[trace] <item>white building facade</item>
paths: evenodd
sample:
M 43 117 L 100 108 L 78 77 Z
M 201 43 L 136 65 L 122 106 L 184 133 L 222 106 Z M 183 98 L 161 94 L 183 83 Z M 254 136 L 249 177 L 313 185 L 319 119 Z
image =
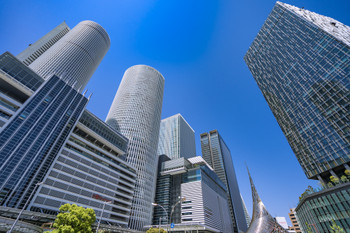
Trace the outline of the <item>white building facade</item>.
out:
M 157 151 L 164 86 L 164 78 L 158 71 L 151 67 L 144 65 L 136 65 L 128 69 L 125 73 L 112 104 L 105 122 L 115 129 L 119 131 L 129 139 L 129 144 L 127 154 L 127 161 L 136 168 L 137 176 L 134 196 L 129 225 L 130 228 L 142 230 L 144 225 L 150 225 L 152 220 L 152 204 L 155 193 L 155 188 L 158 158 Z

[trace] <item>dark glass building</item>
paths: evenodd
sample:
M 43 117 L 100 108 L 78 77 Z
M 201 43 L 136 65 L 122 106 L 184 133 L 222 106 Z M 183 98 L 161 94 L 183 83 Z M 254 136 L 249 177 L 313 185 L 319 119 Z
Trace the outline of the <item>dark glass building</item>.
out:
M 277 2 L 249 49 L 244 58 L 252 74 L 270 107 L 307 177 L 313 179 L 327 180 L 330 175 L 342 174 L 344 170 L 349 168 L 350 158 L 350 100 L 350 46 L 349 27 L 331 18 L 283 3 Z
M 41 182 L 46 174 L 49 168 L 84 109 L 88 101 L 88 99 L 76 91 L 68 84 L 56 76 L 52 76 L 35 92 L 0 130 L 0 205 L 15 208 L 22 208 L 27 200 L 31 195 L 37 183 Z
M 330 176 L 341 177 L 345 170 L 349 170 L 350 156 L 350 90 L 350 27 L 343 24 L 334 19 L 283 3 L 277 2 L 244 58 L 258 85 L 270 107 L 307 177 L 311 179 L 319 179 L 324 185 L 329 182 Z M 350 221 L 348 184 L 344 184 L 334 188 L 326 188 L 321 191 L 301 199 L 296 209 L 296 214 L 302 231 L 323 232 L 330 232 L 330 226 L 333 220 L 346 231 L 350 232 Z
M 202 133 L 200 136 L 201 143 L 202 155 L 205 161 L 213 168 L 215 172 L 221 180 L 225 184 L 233 225 L 234 223 L 234 232 L 245 232 L 247 229 L 247 224 L 245 216 L 244 209 L 234 168 L 230 151 L 226 144 L 216 129 L 207 133 Z

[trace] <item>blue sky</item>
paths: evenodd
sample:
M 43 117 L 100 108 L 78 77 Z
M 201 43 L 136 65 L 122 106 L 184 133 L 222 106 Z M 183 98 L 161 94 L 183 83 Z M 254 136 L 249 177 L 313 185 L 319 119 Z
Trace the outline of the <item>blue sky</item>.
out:
M 268 0 L 234 1 L 226 0 L 160 0 L 70 1 L 66 0 L 54 1 L 10 1 L 0 0 L 0 53 L 8 51 L 16 55 L 64 20 L 72 28 L 81 21 L 87 19 L 95 21 L 103 26 L 111 37 L 111 47 L 87 86 L 93 96 L 87 108 L 104 120 L 124 72 L 128 67 L 138 64 L 150 65 L 160 71 L 165 78 L 165 88 L 162 115 L 162 119 L 180 112 L 196 132 L 197 154 L 201 154 L 199 137 L 200 133 L 218 129 L 231 151 L 241 192 L 250 213 L 252 209 L 250 185 L 245 166 L 247 162 L 259 193 L 272 216 L 288 216 L 289 208 L 295 207 L 299 196 L 309 184 L 317 185 L 317 182 L 307 180 L 274 117 L 243 60 L 245 54 L 274 5 L 276 1 Z M 350 25 L 350 0 L 287 0 L 286 2 L 336 19 L 346 25 Z

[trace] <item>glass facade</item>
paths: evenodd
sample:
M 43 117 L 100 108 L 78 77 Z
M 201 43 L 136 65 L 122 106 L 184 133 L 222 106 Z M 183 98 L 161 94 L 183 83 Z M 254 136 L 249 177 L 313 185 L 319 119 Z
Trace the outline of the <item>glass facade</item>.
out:
M 337 225 L 340 226 L 348 233 L 350 232 L 350 183 L 344 183 L 331 188 L 321 191 L 317 193 L 311 194 L 302 199 L 295 210 L 298 221 L 303 232 L 307 232 L 308 227 L 312 232 L 327 233 L 332 231 L 330 227 L 333 223 L 332 220 L 334 220 Z
M 88 99 L 73 89 L 63 81 L 56 76 L 52 76 L 49 80 L 45 82 L 31 98 L 22 106 L 8 123 L 0 130 L 0 205 L 17 208 L 22 208 L 27 199 L 28 199 L 36 184 L 42 181 L 49 168 L 85 107 L 88 101 Z
M 343 169 L 343 165 L 350 162 L 350 100 L 350 42 L 346 37 L 350 32 L 350 28 L 333 19 L 283 3 L 277 2 L 275 6 L 245 56 L 245 61 L 264 96 L 305 173 L 307 177 L 313 179 L 330 176 L 329 170 Z
M 201 141 L 202 155 L 204 159 L 214 170 L 217 175 L 220 179 L 225 185 L 231 213 L 232 220 L 234 227 L 235 232 L 246 231 L 247 229 L 247 225 L 242 201 L 232 160 L 231 153 L 229 149 L 220 135 L 217 130 L 213 130 L 208 133 L 204 133 L 200 135 Z
M 160 126 L 159 139 L 157 155 L 161 155 L 163 154 L 168 156 L 172 159 L 176 159 L 182 157 L 186 158 L 190 158 L 196 156 L 195 137 L 195 132 L 180 114 L 175 115 L 162 120 Z

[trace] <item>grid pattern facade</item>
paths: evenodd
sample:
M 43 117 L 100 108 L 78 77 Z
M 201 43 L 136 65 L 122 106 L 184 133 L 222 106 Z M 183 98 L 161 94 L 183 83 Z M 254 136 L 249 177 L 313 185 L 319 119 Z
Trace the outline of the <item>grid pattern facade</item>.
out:
M 181 203 L 181 222 L 190 224 L 191 223 L 195 224 L 198 223 L 217 229 L 218 232 L 229 233 L 233 233 L 233 228 L 232 221 L 230 217 L 230 212 L 226 192 L 226 187 L 216 175 L 215 173 L 205 166 L 201 166 L 197 168 L 190 170 L 186 173 L 182 174 L 181 195 L 183 197 L 187 197 L 185 201 Z
M 316 232 L 315 227 L 319 233 L 327 233 L 332 231 L 330 227 L 333 223 L 332 220 L 334 220 L 336 224 L 344 229 L 346 233 L 350 232 L 350 182 L 345 184 L 337 185 L 337 186 L 311 195 L 306 197 L 300 202 L 295 210 L 297 219 L 303 232 L 307 232 L 308 227 L 307 223 L 313 232 Z
M 68 33 L 70 29 L 69 28 L 65 22 L 62 22 L 61 24 L 56 27 L 51 31 L 44 36 L 33 44 L 30 44 L 28 48 L 27 48 L 19 54 L 16 57 L 26 65 L 28 66 L 29 65 L 40 56 L 54 44 L 59 40 L 66 34 Z
M 130 212 L 136 177 L 135 170 L 124 161 L 122 155 L 126 153 L 122 149 L 126 149 L 128 140 L 119 133 L 112 130 L 103 122 L 88 111 L 84 111 L 79 121 L 69 139 L 66 143 L 63 150 L 59 153 L 44 180 L 44 185 L 40 186 L 30 206 L 30 210 L 43 212 L 49 214 L 57 214 L 59 208 L 62 204 L 69 203 L 74 203 L 86 207 L 95 209 L 96 216 L 100 216 L 105 201 L 113 201 L 110 203 L 106 204 L 102 219 L 102 223 L 126 227 L 128 223 Z M 101 131 L 104 131 L 105 136 L 101 136 Z
M 0 205 L 16 208 L 22 208 L 25 202 L 29 197 L 37 183 L 41 182 L 65 141 L 86 105 L 88 101 L 88 99 L 73 89 L 67 84 L 56 76 L 52 76 L 16 113 L 13 117 L 0 131 Z
M 215 172 L 225 185 L 226 187 L 230 210 L 232 220 L 234 227 L 235 232 L 246 231 L 247 225 L 242 201 L 232 160 L 231 154 L 229 149 L 219 134 L 217 130 L 213 130 L 208 133 L 204 133 L 200 135 L 201 141 L 202 155 L 205 161 L 213 168 Z
M 129 226 L 134 229 L 142 230 L 144 225 L 150 225 L 152 221 L 152 203 L 154 199 L 157 174 L 157 164 L 158 160 L 157 151 L 163 95 L 164 87 L 164 79 L 162 75 L 152 67 L 142 65 L 138 65 L 130 68 L 126 71 L 116 94 L 109 112 L 107 116 L 106 121 L 111 127 L 119 131 L 129 139 L 129 144 L 127 154 L 127 161 L 137 169 L 137 177 L 134 197 L 131 212 Z
M 44 80 L 44 79 L 30 69 L 24 65 L 15 57 L 10 53 L 6 52 L 1 55 L 0 56 L 0 69 L 4 74 L 9 76 L 13 79 L 14 79 L 21 85 L 33 91 L 35 91 L 43 84 Z M 8 90 L 0 90 L 3 92 L 7 92 L 10 90 L 6 89 Z M 24 101 L 21 98 L 20 101 Z
M 252 44 L 244 58 L 252 74 L 270 107 L 299 162 L 308 178 L 316 179 L 318 175 L 322 177 L 329 177 L 329 169 L 337 169 L 350 162 L 350 90 L 350 42 L 344 39 L 350 32 L 350 28 L 333 19 L 285 4 L 278 2 L 275 6 Z M 343 31 L 344 38 L 339 35 L 339 31 Z
M 190 158 L 196 156 L 195 137 L 194 130 L 190 126 L 180 114 L 175 115 L 162 120 L 160 126 L 158 149 L 157 155 L 161 155 L 164 154 L 168 156 L 172 159 L 181 158 L 179 157 Z
M 64 80 L 69 80 L 76 83 L 74 86 L 75 89 L 83 89 L 87 84 L 89 80 L 107 52 L 110 46 L 110 40 L 106 31 L 97 23 L 90 21 L 82 21 L 53 45 L 45 52 L 28 66 L 42 77 L 45 78 L 52 74 L 59 76 Z

